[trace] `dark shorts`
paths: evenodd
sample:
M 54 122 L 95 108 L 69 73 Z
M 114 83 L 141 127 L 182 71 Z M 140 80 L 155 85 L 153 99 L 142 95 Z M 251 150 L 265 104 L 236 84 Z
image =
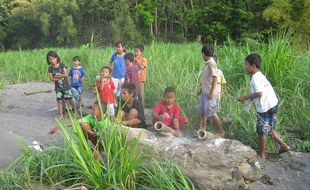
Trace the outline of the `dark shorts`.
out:
M 271 135 L 272 131 L 274 128 L 276 123 L 277 117 L 278 106 L 276 106 L 270 109 L 266 112 L 261 113 L 257 112 L 257 119 L 256 130 L 257 134 L 261 135 L 266 134 Z
M 71 89 L 67 90 L 61 91 L 56 91 L 56 99 L 59 100 L 68 99 L 72 99 L 73 97 L 71 91 Z

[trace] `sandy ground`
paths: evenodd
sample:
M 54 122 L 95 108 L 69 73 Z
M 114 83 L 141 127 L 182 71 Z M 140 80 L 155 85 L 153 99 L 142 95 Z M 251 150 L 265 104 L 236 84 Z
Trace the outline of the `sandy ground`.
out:
M 17 139 L 17 136 L 21 137 L 28 146 L 33 145 L 33 141 L 36 141 L 43 145 L 50 141 L 55 140 L 55 138 L 59 138 L 59 134 L 57 137 L 48 135 L 48 131 L 57 124 L 54 119 L 58 116 L 56 101 L 54 92 L 46 93 L 38 93 L 31 95 L 25 95 L 24 92 L 31 92 L 38 91 L 53 90 L 55 84 L 51 83 L 47 83 L 33 82 L 13 85 L 9 85 L 6 89 L 0 91 L 0 170 L 7 166 L 21 154 L 21 146 Z M 310 153 L 295 153 L 289 154 L 285 153 L 273 160 L 266 161 L 262 161 L 261 164 L 263 171 L 263 177 L 259 181 L 254 183 L 251 188 L 256 190 L 265 189 L 287 189 L 306 190 L 310 189 Z M 87 112 L 86 108 L 94 99 L 90 96 L 86 96 L 84 111 Z

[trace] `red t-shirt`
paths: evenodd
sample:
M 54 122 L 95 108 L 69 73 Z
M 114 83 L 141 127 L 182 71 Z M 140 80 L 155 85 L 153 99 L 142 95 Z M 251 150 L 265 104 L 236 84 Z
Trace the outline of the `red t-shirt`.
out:
M 179 119 L 180 117 L 180 106 L 176 103 L 174 103 L 169 109 L 163 100 L 154 106 L 153 111 L 153 112 L 159 114 L 157 115 L 162 115 L 163 118 L 164 116 L 164 120 L 161 122 L 168 126 L 172 128 L 174 128 L 173 121 L 175 119 Z M 157 121 L 153 119 L 153 124 Z
M 101 82 L 102 81 L 97 81 L 97 86 L 100 96 L 100 100 L 104 102 L 106 104 L 110 104 L 114 103 L 114 93 L 115 87 L 113 82 L 112 81 L 112 80 L 107 81 L 109 82 L 104 83 L 103 90 L 100 90 Z

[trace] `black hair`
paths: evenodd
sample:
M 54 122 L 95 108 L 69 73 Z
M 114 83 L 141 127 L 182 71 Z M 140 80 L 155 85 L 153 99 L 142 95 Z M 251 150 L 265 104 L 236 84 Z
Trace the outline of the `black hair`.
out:
M 208 44 L 206 44 L 202 47 L 201 51 L 205 56 L 212 57 L 214 56 L 214 48 L 212 44 L 206 43 Z
M 134 54 L 132 53 L 126 53 L 124 57 L 125 60 L 129 60 L 130 62 L 134 62 Z
M 52 64 L 49 62 L 49 58 L 50 56 L 56 58 L 57 58 L 57 63 L 60 63 L 61 59 L 60 61 L 60 58 L 55 51 L 49 51 L 47 54 L 46 59 L 47 59 L 47 63 L 48 65 Z
M 115 44 L 115 46 L 121 45 L 123 47 L 123 51 L 126 52 L 125 46 L 126 46 L 125 42 L 123 41 L 117 41 Z
M 245 61 L 251 65 L 255 65 L 259 70 L 261 63 L 262 59 L 261 61 L 261 56 L 258 54 L 254 53 L 249 55 L 245 58 Z
M 142 45 L 139 45 L 135 46 L 135 49 L 138 49 L 142 52 L 144 52 L 144 46 Z
M 132 83 L 125 82 L 122 86 L 121 88 L 123 89 L 127 89 L 130 94 L 134 94 L 135 90 L 136 90 L 136 86 Z
M 103 69 L 108 69 L 110 74 L 112 73 L 112 69 L 108 66 L 103 66 L 100 71 L 105 70 Z
M 164 95 L 166 95 L 168 93 L 176 93 L 176 89 L 172 87 L 167 87 L 164 91 Z
M 75 60 L 81 61 L 80 57 L 78 56 L 74 56 L 72 59 L 72 61 L 77 61 Z

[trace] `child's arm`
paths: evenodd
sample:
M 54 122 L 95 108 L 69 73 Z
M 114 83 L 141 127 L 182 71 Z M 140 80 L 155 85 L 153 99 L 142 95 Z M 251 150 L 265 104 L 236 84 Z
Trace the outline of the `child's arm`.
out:
M 262 92 L 255 92 L 255 93 L 243 96 L 239 96 L 237 99 L 238 101 L 243 102 L 246 100 L 250 99 L 251 100 L 262 96 Z
M 217 85 L 217 76 L 213 76 L 212 79 L 212 83 L 209 96 L 208 95 L 208 100 L 211 100 L 214 95 L 214 91 Z
M 178 131 L 180 130 L 179 121 L 179 119 L 175 118 L 173 120 L 174 129 Z
M 152 118 L 153 118 L 157 121 L 163 121 L 164 118 L 160 115 L 157 113 L 153 111 L 152 112 Z
M 142 58 L 141 64 L 140 62 L 139 65 L 142 70 L 143 69 L 147 67 L 147 59 L 146 58 Z
M 173 115 L 174 116 L 173 121 L 173 125 L 175 130 L 180 131 L 180 125 L 179 121 L 180 115 L 180 107 L 177 103 L 176 106 L 175 104 L 176 108 Z
M 81 76 L 82 74 L 81 81 L 82 83 L 86 75 L 86 73 L 82 67 L 81 72 Z

